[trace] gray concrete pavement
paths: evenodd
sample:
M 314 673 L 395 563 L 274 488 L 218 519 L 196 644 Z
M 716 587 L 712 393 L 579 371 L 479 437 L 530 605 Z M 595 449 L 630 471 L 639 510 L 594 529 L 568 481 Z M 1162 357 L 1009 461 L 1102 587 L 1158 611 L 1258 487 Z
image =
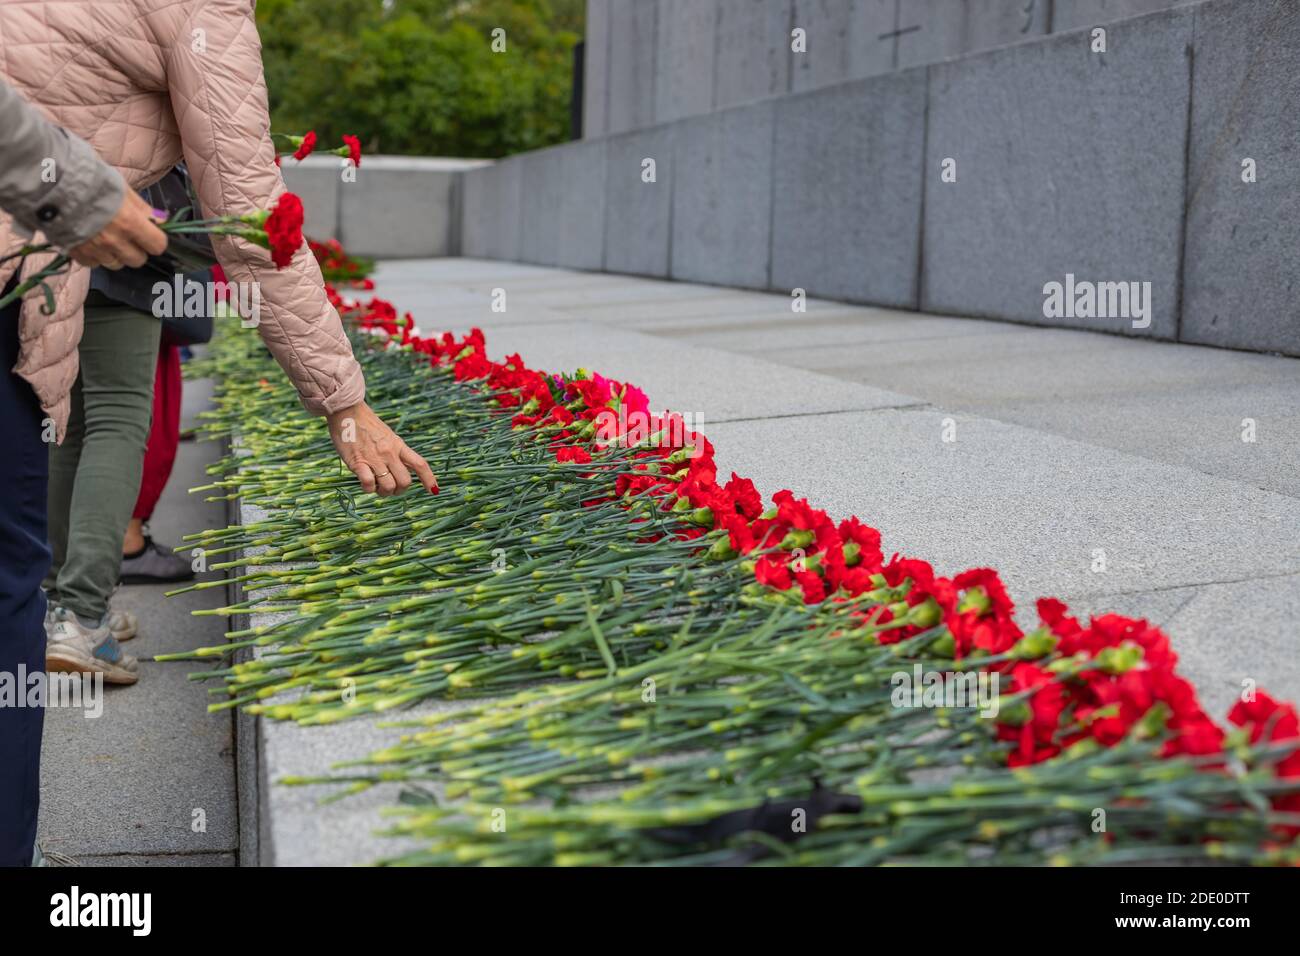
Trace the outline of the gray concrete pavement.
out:
M 131 687 L 106 687 L 102 716 L 87 719 L 79 709 L 47 709 L 42 758 L 42 802 L 39 839 L 47 851 L 60 851 L 84 865 L 233 865 L 238 844 L 232 718 L 207 714 L 206 687 L 189 681 L 187 675 L 203 666 L 185 662 L 154 663 L 144 657 L 221 642 L 224 627 L 220 618 L 191 616 L 190 610 L 224 604 L 222 588 L 166 599 L 164 586 L 123 586 L 114 599 L 114 605 L 139 615 L 141 632 L 124 649 L 142 659 L 140 681 Z M 173 473 L 150 525 L 157 540 L 178 545 L 182 534 L 226 524 L 224 507 L 187 494 L 187 489 L 205 482 L 204 469 L 220 451 L 215 444 L 183 442 Z M 206 403 L 209 390 L 205 383 L 185 384 L 183 426 Z

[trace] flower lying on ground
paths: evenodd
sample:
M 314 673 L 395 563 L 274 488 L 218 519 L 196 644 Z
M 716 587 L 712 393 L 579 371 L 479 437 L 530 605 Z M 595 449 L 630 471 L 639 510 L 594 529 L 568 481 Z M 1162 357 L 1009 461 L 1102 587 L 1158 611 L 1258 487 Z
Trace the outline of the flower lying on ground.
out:
M 360 790 L 382 781 L 437 782 L 446 798 L 410 799 L 398 831 L 425 840 L 413 862 L 718 862 L 710 849 L 664 846 L 656 828 L 716 818 L 829 787 L 856 793 L 858 816 L 828 821 L 800 843 L 798 862 L 940 861 L 1077 862 L 1198 859 L 1282 862 L 1298 860 L 1300 749 L 1294 710 L 1262 695 L 1230 715 L 1240 729 L 1226 733 L 1205 715 L 1164 634 L 1144 621 L 1103 614 L 1082 623 L 1051 598 L 1038 602 L 1040 626 L 1025 633 L 997 572 L 983 567 L 945 577 L 925 561 L 884 551 L 879 531 L 855 517 L 838 521 L 787 490 L 766 503 L 749 479 L 718 475 L 712 443 L 671 412 L 656 414 L 634 386 L 583 370 L 561 376 L 530 369 L 519 354 L 492 361 L 483 332 L 425 334 L 385 299 L 353 300 L 329 290 L 355 336 L 374 408 L 402 418 L 445 480 L 438 501 L 358 498 L 332 469 L 328 438 L 307 427 L 287 386 L 256 387 L 266 356 L 237 336 L 218 343 L 222 409 L 212 427 L 240 433 L 243 455 L 226 460 L 210 490 L 264 507 L 266 519 L 195 536 L 196 546 L 228 553 L 250 600 L 219 613 L 278 611 L 277 623 L 231 632 L 232 645 L 194 652 L 200 658 L 252 647 L 263 652 L 221 669 L 227 706 L 313 725 L 459 695 L 483 699 L 425 718 L 400 742 L 351 767 L 339 778 Z M 896 710 L 887 689 L 902 660 L 928 670 L 989 679 L 998 695 L 990 715 L 956 708 Z M 510 807 L 510 837 L 485 833 L 482 822 L 494 807 Z M 1088 814 L 1108 807 L 1113 827 L 1098 841 Z M 913 778 L 924 767 L 953 775 L 940 785 Z M 342 249 L 323 244 L 317 258 L 342 263 Z
M 1168 710 L 1165 756 L 1219 754 L 1225 734 L 1204 712 L 1190 683 L 1175 672 L 1177 660 L 1166 635 L 1145 621 L 1107 613 L 1082 626 L 1059 600 L 1043 599 L 1037 604 L 1044 626 L 1033 643 L 1041 652 L 1031 654 L 1014 619 L 1014 606 L 996 570 L 976 568 L 949 579 L 936 574 L 928 562 L 896 555 L 885 561 L 879 532 L 853 517 L 839 523 L 785 489 L 773 495 L 773 508 L 765 511 L 753 483 L 734 474 L 725 484 L 718 484 L 712 445 L 700 434 L 684 433 L 678 442 L 659 442 L 631 455 L 634 463 L 669 462 L 685 466 L 672 473 L 661 467 L 641 477 L 620 478 L 611 496 L 627 500 L 641 494 L 663 497 L 665 511 L 688 505 L 700 526 L 725 533 L 728 550 L 752 556 L 756 582 L 777 591 L 796 590 L 804 602 L 845 601 L 872 591 L 895 591 L 900 600 L 872 615 L 872 624 L 894 626 L 879 636 L 880 643 L 896 643 L 939 625 L 947 631 L 940 644 L 956 662 L 975 655 L 1010 678 L 1013 691 L 1026 693 L 1029 708 L 1017 723 L 999 724 L 999 736 L 1017 745 L 1007 754 L 1012 766 L 1048 760 L 1086 738 L 1104 746 L 1118 745 L 1159 704 Z M 430 358 L 433 364 L 450 366 L 457 381 L 482 381 L 500 406 L 520 410 L 512 419 L 516 427 L 533 428 L 553 447 L 557 462 L 591 464 L 591 431 L 583 426 L 631 399 L 644 406 L 644 395 L 634 388 L 598 375 L 562 379 L 558 396 L 549 375 L 528 369 L 517 354 L 500 363 L 490 361 L 481 329 L 457 339 L 449 333 L 425 339 L 415 332 L 409 314 L 400 322 L 390 304 L 374 298 L 357 318 L 359 326 L 377 329 Z M 1240 724 L 1266 709 L 1273 716 L 1277 707 L 1237 705 L 1229 719 Z M 1297 738 L 1293 709 L 1276 720 L 1280 735 Z M 1283 776 L 1300 776 L 1299 750 L 1277 766 Z M 650 417 L 649 431 L 667 435 L 669 416 Z M 606 443 L 628 435 L 609 428 L 601 436 Z M 694 529 L 677 533 L 680 538 L 701 533 Z M 693 456 L 678 458 L 690 446 Z

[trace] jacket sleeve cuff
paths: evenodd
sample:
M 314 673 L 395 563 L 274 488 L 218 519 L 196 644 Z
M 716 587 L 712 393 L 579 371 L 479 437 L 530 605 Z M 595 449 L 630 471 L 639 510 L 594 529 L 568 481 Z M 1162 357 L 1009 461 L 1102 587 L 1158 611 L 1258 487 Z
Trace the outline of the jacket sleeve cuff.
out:
M 116 215 L 125 197 L 126 185 L 118 172 L 100 159 L 88 143 L 59 129 L 55 141 L 56 150 L 63 153 L 62 157 L 55 157 L 56 167 L 60 172 L 53 186 L 33 203 L 32 219 L 24 223 L 34 230 L 40 230 L 51 242 L 62 248 L 70 248 L 97 236 Z
M 311 414 L 323 416 L 354 406 L 364 401 L 366 393 L 363 372 L 354 359 L 350 369 L 335 389 L 326 396 L 301 397 L 302 404 Z

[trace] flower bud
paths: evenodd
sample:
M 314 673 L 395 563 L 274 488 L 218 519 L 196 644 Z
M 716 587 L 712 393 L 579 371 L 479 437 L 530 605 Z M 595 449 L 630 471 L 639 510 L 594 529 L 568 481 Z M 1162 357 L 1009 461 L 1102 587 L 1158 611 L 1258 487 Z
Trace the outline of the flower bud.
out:
M 1061 756 L 1065 759 L 1076 759 L 1092 755 L 1101 749 L 1101 743 L 1092 737 L 1086 737 L 1077 741 L 1065 749 Z
M 1144 656 L 1141 647 L 1127 642 L 1117 647 L 1109 647 L 1102 650 L 1096 655 L 1095 661 L 1099 669 L 1106 673 L 1115 675 L 1126 673 L 1142 662 Z
M 1086 661 L 1086 656 L 1081 653 L 1071 657 L 1057 658 L 1046 663 L 1043 668 L 1053 674 L 1075 674 Z
M 992 603 L 986 591 L 980 586 L 975 586 L 967 589 L 957 607 L 958 613 L 974 610 L 980 617 L 992 609 Z
M 998 722 L 1011 726 L 1022 726 L 1032 719 L 1032 710 L 1026 700 L 1017 698 L 1011 695 L 1001 695 L 997 701 Z
M 809 530 L 791 530 L 783 539 L 780 545 L 781 549 L 789 551 L 799 548 L 808 548 L 815 540 L 815 535 L 813 531 Z
M 737 553 L 731 546 L 730 542 L 728 537 L 724 536 L 714 542 L 707 552 L 710 559 L 721 561 L 733 558 Z
M 1041 628 L 1026 635 L 1012 647 L 1010 653 L 1013 658 L 1021 660 L 1030 660 L 1045 657 L 1052 653 L 1059 643 L 1059 639 L 1046 628 Z
M 1156 702 L 1135 725 L 1135 729 L 1140 737 L 1149 738 L 1159 737 L 1165 730 L 1169 714 L 1168 706 L 1162 702 Z
M 925 601 L 914 606 L 907 612 L 907 618 L 910 624 L 927 630 L 942 621 L 942 609 L 934 598 L 930 597 Z
M 956 647 L 955 640 L 951 633 L 945 633 L 930 645 L 930 650 L 938 656 L 946 658 L 951 658 L 955 657 Z

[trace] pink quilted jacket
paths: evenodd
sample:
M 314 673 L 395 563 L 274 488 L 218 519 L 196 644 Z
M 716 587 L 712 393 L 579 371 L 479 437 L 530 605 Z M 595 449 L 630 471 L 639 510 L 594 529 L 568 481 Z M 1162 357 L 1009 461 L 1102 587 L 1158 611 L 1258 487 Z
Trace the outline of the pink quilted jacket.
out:
M 241 214 L 267 207 L 285 190 L 269 135 L 268 106 L 253 0 L 0 0 L 0 75 L 55 122 L 84 138 L 137 189 L 154 183 L 182 158 L 187 163 L 205 215 Z M 327 300 L 319 267 L 305 245 L 287 268 L 275 270 L 267 251 L 237 238 L 214 238 L 217 255 L 230 281 L 261 284 L 260 335 L 297 388 L 307 409 L 321 415 L 364 400 L 364 381 L 337 314 Z M 75 265 L 70 273 L 52 279 L 58 305 L 54 316 L 42 316 L 39 293 L 24 300 L 20 322 L 21 354 L 15 371 L 30 383 L 62 439 L 69 409 L 69 393 L 78 373 L 78 348 L 90 271 Z M 0 212 L 0 255 L 14 252 L 23 242 L 9 217 Z M 13 274 L 15 262 L 0 264 L 0 289 Z

